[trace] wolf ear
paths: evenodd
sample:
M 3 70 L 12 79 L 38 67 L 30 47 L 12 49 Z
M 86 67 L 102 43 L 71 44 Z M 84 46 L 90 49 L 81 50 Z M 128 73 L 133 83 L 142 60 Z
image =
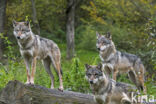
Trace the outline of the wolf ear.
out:
M 111 40 L 112 39 L 111 34 L 110 32 L 107 32 L 106 37 L 107 38 Z
M 102 72 L 102 63 L 100 63 L 97 65 L 97 69 L 101 70 Z
M 30 27 L 30 25 L 29 21 L 26 21 L 24 22 L 26 26 Z
M 100 36 L 101 38 L 101 35 L 96 31 L 97 40 Z
M 12 22 L 14 28 L 17 24 L 17 23 L 14 19 Z
M 91 66 L 87 64 L 85 64 L 85 68 L 87 71 L 90 67 L 91 69 Z

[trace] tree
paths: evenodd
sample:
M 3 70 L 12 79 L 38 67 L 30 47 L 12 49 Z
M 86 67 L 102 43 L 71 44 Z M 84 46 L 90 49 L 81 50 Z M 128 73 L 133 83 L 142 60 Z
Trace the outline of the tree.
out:
M 4 31 L 4 25 L 6 12 L 6 8 L 7 0 L 0 0 L 0 33 L 3 33 Z M 0 61 L 2 58 L 2 39 L 0 39 Z
M 75 24 L 74 26 L 75 22 L 75 14 L 76 8 L 80 3 L 82 0 L 67 0 L 67 4 L 66 15 L 66 33 L 67 47 L 67 59 L 72 59 L 70 58 L 74 57 L 75 51 L 75 39 L 74 41 L 75 33 Z
M 74 56 L 75 50 L 74 36 L 75 32 L 74 34 L 75 29 L 74 31 L 75 27 L 74 29 L 75 16 L 75 12 L 76 0 L 68 0 L 67 8 L 66 13 L 67 18 L 66 27 L 66 33 L 67 47 L 67 59 L 70 59 Z
M 32 5 L 32 9 L 33 15 L 32 14 L 33 19 L 32 17 L 33 21 L 33 22 L 35 29 L 35 30 L 39 36 L 40 34 L 40 27 L 38 22 L 37 17 L 36 9 L 34 0 L 31 0 Z

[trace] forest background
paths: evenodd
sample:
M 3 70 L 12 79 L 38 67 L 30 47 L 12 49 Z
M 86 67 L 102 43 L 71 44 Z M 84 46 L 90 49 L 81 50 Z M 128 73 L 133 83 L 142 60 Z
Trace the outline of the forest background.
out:
M 46 38 L 50 39 L 57 43 L 61 50 L 62 60 L 63 78 L 65 90 L 69 90 L 86 93 L 90 93 L 89 83 L 85 80 L 85 69 L 84 64 L 88 63 L 94 65 L 98 64 L 100 61 L 99 57 L 99 53 L 96 48 L 96 32 L 97 30 L 100 34 L 104 34 L 109 31 L 112 35 L 112 40 L 114 41 L 116 48 L 120 51 L 135 54 L 141 58 L 146 68 L 146 85 L 148 89 L 148 94 L 153 94 L 156 96 L 156 0 L 0 0 L 0 90 L 11 80 L 18 80 L 22 82 L 26 82 L 26 72 L 24 63 L 22 58 L 20 54 L 16 39 L 13 35 L 13 27 L 12 22 L 13 20 L 20 21 L 25 21 L 29 20 L 31 24 L 32 29 L 34 33 Z M 50 79 L 48 75 L 45 71 L 40 61 L 37 65 L 37 70 L 35 78 L 35 83 L 50 88 Z M 129 80 L 126 74 L 118 75 L 118 81 L 126 82 L 133 84 Z M 55 72 L 55 87 L 59 86 L 58 78 Z

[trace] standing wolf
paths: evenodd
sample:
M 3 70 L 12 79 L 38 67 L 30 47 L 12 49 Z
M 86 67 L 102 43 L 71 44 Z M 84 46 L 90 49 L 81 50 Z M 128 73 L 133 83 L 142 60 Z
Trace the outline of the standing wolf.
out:
M 134 104 L 137 102 L 134 102 L 131 100 L 132 98 L 131 94 L 137 89 L 135 87 L 128 84 L 117 82 L 109 78 L 106 73 L 105 70 L 102 69 L 102 64 L 96 65 L 98 66 L 94 65 L 96 66 L 86 64 L 85 66 L 86 68 L 86 77 L 90 84 L 90 86 L 93 91 L 95 101 L 99 104 L 132 104 L 132 101 L 133 103 Z
M 118 72 L 123 73 L 128 73 L 129 76 L 132 82 L 135 83 L 135 84 L 139 90 L 143 90 L 145 92 L 144 80 L 144 76 L 145 70 L 144 66 L 139 58 L 135 55 L 127 53 L 124 53 L 116 50 L 115 46 L 111 38 L 111 37 L 110 33 L 108 33 L 104 36 L 105 35 L 100 35 L 97 31 L 96 36 L 97 34 L 97 41 L 96 46 L 100 53 L 100 57 L 103 63 L 104 67 L 113 72 L 112 75 L 113 75 L 113 79 L 116 80 L 116 77 Z
M 59 91 L 60 90 L 64 91 L 63 90 L 62 74 L 61 67 L 61 61 L 60 63 L 61 57 L 60 50 L 57 45 L 56 43 L 55 43 L 51 40 L 44 38 L 41 37 L 37 35 L 34 35 L 31 29 L 30 24 L 29 22 L 19 22 L 13 21 L 14 32 L 13 30 L 13 32 L 15 37 L 16 37 L 18 44 L 20 48 L 20 52 L 23 57 L 24 57 L 24 61 L 26 66 L 27 76 L 27 84 L 34 84 L 34 77 L 36 69 L 36 63 L 37 59 L 42 59 L 43 63 L 47 73 L 48 73 L 51 79 L 51 87 L 53 90 L 54 86 L 54 77 L 51 71 L 50 67 L 51 63 L 58 74 L 60 83 Z M 30 65 L 32 68 L 31 75 L 30 73 Z

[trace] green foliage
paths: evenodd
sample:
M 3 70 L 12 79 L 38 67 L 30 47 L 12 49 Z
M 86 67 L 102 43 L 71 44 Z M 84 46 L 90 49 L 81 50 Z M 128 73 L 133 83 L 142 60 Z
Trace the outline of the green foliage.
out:
M 95 32 L 97 31 L 102 34 L 103 34 L 109 31 L 112 35 L 112 38 L 118 50 L 135 54 L 141 57 L 145 66 L 147 71 L 146 74 L 147 80 L 146 84 L 148 88 L 148 94 L 155 94 L 156 90 L 155 91 L 156 69 L 156 31 L 155 32 L 156 24 L 156 0 L 95 0 L 83 1 L 77 5 L 75 15 L 75 28 L 76 56 L 73 60 L 69 61 L 66 60 L 66 45 L 64 44 L 66 40 L 66 14 L 67 0 L 35 0 L 36 9 L 37 13 L 37 18 L 40 26 L 41 32 L 41 36 L 53 40 L 58 44 L 61 49 L 62 59 L 62 68 L 64 73 L 63 77 L 65 89 L 68 90 L 72 90 L 86 93 L 90 92 L 88 83 L 84 79 L 85 74 L 84 63 L 93 64 L 97 64 L 101 61 L 96 50 L 96 36 Z M 17 43 L 12 33 L 13 29 L 12 24 L 12 20 L 21 21 L 27 20 L 32 21 L 32 14 L 31 1 L 27 0 L 10 0 L 7 4 L 6 12 L 5 33 L 8 35 L 0 34 L 0 38 L 4 39 L 3 40 L 4 46 L 4 55 L 7 59 L 7 62 L 2 62 L 0 65 L 0 90 L 10 80 L 16 79 L 25 82 L 26 80 L 25 66 L 23 62 L 19 57 L 19 53 Z M 43 86 L 50 87 L 50 79 L 47 73 L 43 70 L 43 66 L 38 61 L 35 83 Z M 127 77 L 127 75 L 120 75 L 118 81 L 122 81 L 124 82 L 131 83 Z M 55 84 L 57 88 L 59 85 L 59 81 L 56 73 L 53 71 L 55 78 Z M 31 24 L 33 29 L 33 25 Z
M 13 47 L 12 48 L 13 43 L 9 40 L 7 36 L 5 36 L 2 34 L 0 34 L 0 38 L 3 39 L 4 43 L 6 46 L 7 47 L 5 47 L 7 52 L 5 53 L 7 54 L 3 54 L 4 57 L 8 57 L 10 59 L 16 59 L 15 54 L 14 56 L 15 52 L 14 54 L 15 51 Z
M 148 80 L 145 84 L 147 88 L 148 93 L 149 95 L 153 95 L 156 96 L 156 86 L 152 86 L 155 85 L 155 82 L 152 81 L 152 79 L 148 79 Z
M 9 82 L 7 81 L 13 80 L 13 76 L 14 76 L 12 72 L 11 71 L 7 71 L 9 70 L 4 66 L 1 64 L 0 65 L 0 79 L 1 83 L 0 81 L 1 85 L 0 83 L 0 89 L 1 89 Z
M 79 59 L 80 58 L 73 58 L 71 64 L 72 65 L 68 68 L 71 70 L 69 70 L 65 73 L 64 74 L 64 83 L 65 81 L 64 85 L 65 85 L 67 90 L 69 90 L 81 92 L 85 92 L 85 93 L 89 92 L 89 85 L 87 81 L 85 79 L 85 71 L 84 64 L 81 63 Z
M 93 27 L 89 26 L 84 27 L 83 25 L 82 28 L 80 26 L 78 30 L 81 30 L 79 33 L 78 39 L 79 37 L 79 42 L 76 43 L 80 46 L 78 47 L 89 50 L 96 50 L 96 44 L 95 46 L 96 40 L 96 35 L 94 29 L 93 31 Z
M 6 51 L 4 55 L 3 53 L 4 58 L 7 58 L 7 60 L 3 60 L 1 64 L 0 62 L 0 80 L 1 84 L 0 85 L 0 89 L 4 87 L 8 82 L 8 81 L 18 79 L 22 81 L 23 77 L 21 74 L 24 74 L 15 70 L 17 69 L 15 68 L 20 68 L 20 64 L 22 64 L 17 61 L 13 61 L 18 59 L 17 58 L 15 55 L 15 48 L 12 47 L 12 42 L 7 38 L 9 37 L 7 37 L 2 34 L 0 34 L 0 38 L 3 39 L 4 42 L 6 46 L 6 49 L 7 53 Z

